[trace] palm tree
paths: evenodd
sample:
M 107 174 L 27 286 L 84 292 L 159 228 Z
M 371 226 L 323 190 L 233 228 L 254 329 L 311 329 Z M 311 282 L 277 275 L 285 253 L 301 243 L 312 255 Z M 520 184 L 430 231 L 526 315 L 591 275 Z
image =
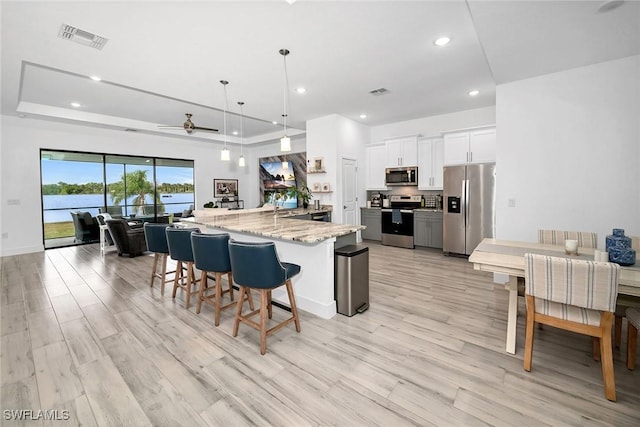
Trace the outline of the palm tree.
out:
M 120 181 L 113 183 L 108 186 L 108 190 L 111 198 L 114 205 L 118 205 L 124 200 L 126 196 L 134 196 L 131 204 L 133 207 L 133 213 L 145 214 L 146 195 L 155 194 L 155 199 L 158 209 L 158 214 L 164 213 L 164 205 L 160 198 L 158 193 L 154 193 L 153 184 L 147 178 L 147 170 L 136 170 L 122 176 Z

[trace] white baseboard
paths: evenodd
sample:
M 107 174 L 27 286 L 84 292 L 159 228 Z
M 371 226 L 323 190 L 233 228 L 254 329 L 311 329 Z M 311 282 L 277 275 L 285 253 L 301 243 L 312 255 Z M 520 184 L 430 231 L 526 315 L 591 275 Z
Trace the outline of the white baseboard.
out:
M 45 247 L 42 245 L 38 245 L 36 246 L 25 247 L 15 248 L 6 248 L 4 247 L 0 248 L 0 256 L 4 257 L 9 256 L 20 255 L 32 253 L 43 252 Z

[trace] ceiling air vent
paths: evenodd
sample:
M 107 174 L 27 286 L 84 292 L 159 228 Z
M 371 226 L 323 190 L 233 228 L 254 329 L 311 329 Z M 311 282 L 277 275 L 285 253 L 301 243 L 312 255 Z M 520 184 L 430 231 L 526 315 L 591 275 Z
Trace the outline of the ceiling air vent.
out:
M 74 27 L 66 24 L 62 24 L 58 36 L 61 38 L 76 42 L 81 44 L 101 50 L 108 41 L 108 39 L 97 35 Z
M 378 96 L 383 95 L 389 92 L 388 89 L 384 88 L 379 88 L 368 92 L 371 94 L 375 96 Z

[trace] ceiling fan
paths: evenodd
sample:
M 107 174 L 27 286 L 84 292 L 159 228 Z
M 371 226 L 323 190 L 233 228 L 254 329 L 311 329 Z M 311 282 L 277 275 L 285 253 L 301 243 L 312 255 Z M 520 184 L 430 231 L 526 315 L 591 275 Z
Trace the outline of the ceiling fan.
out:
M 196 126 L 191 120 L 192 114 L 190 113 L 185 113 L 187 120 L 180 126 L 159 126 L 160 128 L 164 128 L 183 129 L 188 133 L 186 134 L 191 134 L 195 131 L 199 131 L 218 132 L 218 129 L 209 128 Z

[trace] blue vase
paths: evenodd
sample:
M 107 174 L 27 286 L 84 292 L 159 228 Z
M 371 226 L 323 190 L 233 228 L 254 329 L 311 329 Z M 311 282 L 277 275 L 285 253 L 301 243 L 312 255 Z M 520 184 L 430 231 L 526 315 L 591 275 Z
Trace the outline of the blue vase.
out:
M 624 229 L 613 229 L 613 234 L 606 237 L 606 249 L 609 254 L 609 258 L 610 262 L 614 262 L 620 265 L 627 266 L 635 264 L 636 256 L 636 251 L 632 247 L 632 239 L 624 235 Z

